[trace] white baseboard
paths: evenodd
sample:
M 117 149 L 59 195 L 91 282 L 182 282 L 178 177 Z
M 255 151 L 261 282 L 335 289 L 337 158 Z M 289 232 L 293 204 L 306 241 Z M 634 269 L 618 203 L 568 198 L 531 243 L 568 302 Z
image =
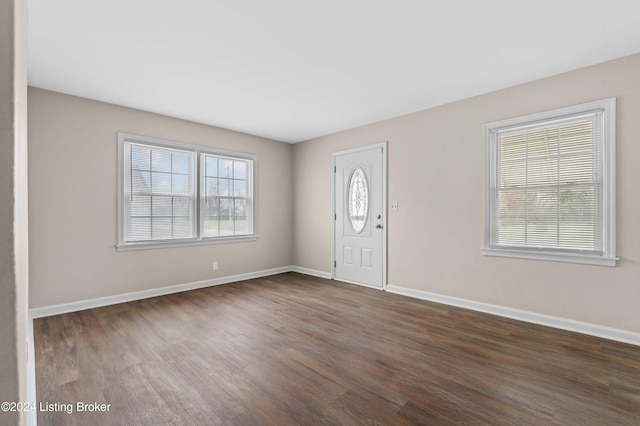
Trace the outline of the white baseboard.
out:
M 152 289 L 109 296 L 86 300 L 30 309 L 29 313 L 32 318 L 39 318 L 116 304 L 176 293 L 186 291 L 235 282 L 268 276 L 293 271 L 291 266 L 277 268 L 206 280 Z
M 640 333 L 633 332 L 569 319 L 541 314 L 507 307 L 479 302 L 433 293 L 396 286 L 389 285 L 385 288 L 389 292 L 434 302 L 468 309 L 550 327 L 584 334 L 630 344 L 640 346 Z
M 303 274 L 317 277 L 327 279 L 331 279 L 333 275 L 329 272 L 320 271 L 312 269 L 296 266 L 292 266 L 291 269 L 292 272 L 297 272 Z
M 97 298 L 30 309 L 29 314 L 31 318 L 38 318 L 73 312 L 105 306 L 165 295 L 235 282 L 257 278 L 289 272 L 295 272 L 327 279 L 332 279 L 331 273 L 295 266 L 285 266 L 282 267 L 242 274 L 164 287 Z

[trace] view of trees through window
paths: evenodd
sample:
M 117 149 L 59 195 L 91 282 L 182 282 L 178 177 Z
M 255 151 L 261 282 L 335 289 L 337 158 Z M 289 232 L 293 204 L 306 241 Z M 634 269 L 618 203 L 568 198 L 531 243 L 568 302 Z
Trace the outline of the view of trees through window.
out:
M 202 205 L 201 210 L 204 236 L 234 235 L 248 232 L 247 221 L 247 161 L 207 155 L 202 155 L 202 167 L 204 171 L 201 198 Z

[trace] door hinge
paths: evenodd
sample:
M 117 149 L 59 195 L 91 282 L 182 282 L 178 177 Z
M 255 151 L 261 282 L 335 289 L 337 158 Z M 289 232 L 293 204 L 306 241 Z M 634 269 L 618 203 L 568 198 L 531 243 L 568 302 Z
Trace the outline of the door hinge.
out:
M 337 267 L 337 263 L 338 262 L 334 261 L 334 268 Z
M 338 214 L 334 213 L 334 220 L 337 220 L 337 215 Z

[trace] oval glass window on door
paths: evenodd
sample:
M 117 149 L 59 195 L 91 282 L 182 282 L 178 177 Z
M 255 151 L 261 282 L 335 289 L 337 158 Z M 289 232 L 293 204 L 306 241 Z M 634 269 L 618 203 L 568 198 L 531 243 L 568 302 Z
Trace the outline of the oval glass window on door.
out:
M 347 194 L 347 206 L 349 221 L 352 228 L 356 233 L 361 233 L 366 225 L 368 215 L 369 203 L 369 190 L 366 175 L 363 169 L 359 167 L 353 171 L 349 180 Z

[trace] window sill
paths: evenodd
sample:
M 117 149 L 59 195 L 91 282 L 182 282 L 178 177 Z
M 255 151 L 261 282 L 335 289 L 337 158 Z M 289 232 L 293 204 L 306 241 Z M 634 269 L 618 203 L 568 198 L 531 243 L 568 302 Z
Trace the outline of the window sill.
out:
M 484 256 L 506 257 L 524 259 L 548 261 L 584 264 L 600 266 L 604 266 L 615 267 L 619 258 L 615 257 L 609 257 L 594 255 L 585 255 L 566 253 L 555 253 L 539 251 L 490 248 L 483 248 L 482 252 Z
M 136 243 L 118 244 L 115 246 L 117 251 L 127 251 L 153 249 L 169 248 L 193 246 L 208 245 L 229 243 L 242 242 L 248 242 L 255 241 L 258 239 L 257 235 L 248 235 L 244 236 L 239 236 L 219 237 L 197 240 L 170 241 L 162 242 L 144 242 Z

